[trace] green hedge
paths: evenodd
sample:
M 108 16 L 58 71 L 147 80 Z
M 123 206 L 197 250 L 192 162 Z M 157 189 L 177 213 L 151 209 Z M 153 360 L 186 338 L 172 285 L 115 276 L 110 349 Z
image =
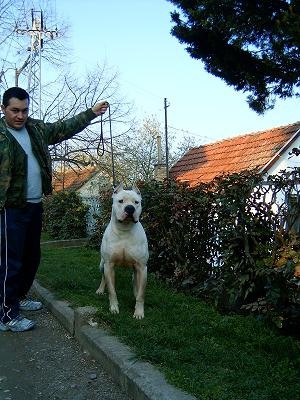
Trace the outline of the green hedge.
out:
M 263 182 L 260 174 L 254 171 L 216 178 L 213 182 L 192 188 L 171 181 L 162 183 L 154 181 L 139 184 L 143 199 L 143 211 L 141 219 L 148 237 L 150 253 L 149 270 L 174 287 L 191 293 L 212 303 L 223 312 L 254 313 L 275 323 L 278 327 L 288 329 L 300 329 L 300 280 L 296 273 L 297 269 L 300 265 L 300 236 L 292 232 L 293 218 L 300 215 L 299 196 L 299 187 L 300 169 L 290 172 L 283 173 L 280 177 L 270 177 L 268 182 Z M 98 223 L 97 233 L 93 238 L 98 247 L 105 226 L 109 220 L 111 209 L 111 191 L 103 194 L 100 199 L 103 211 Z M 284 202 L 281 207 L 275 207 L 276 195 L 284 192 L 286 198 L 296 194 L 296 200 L 291 211 Z M 267 202 L 271 187 L 273 195 Z
M 83 203 L 81 198 L 75 191 L 62 191 L 44 199 L 43 204 L 44 211 L 43 224 L 43 229 L 54 239 L 72 239 L 86 237 L 87 216 L 88 206 Z

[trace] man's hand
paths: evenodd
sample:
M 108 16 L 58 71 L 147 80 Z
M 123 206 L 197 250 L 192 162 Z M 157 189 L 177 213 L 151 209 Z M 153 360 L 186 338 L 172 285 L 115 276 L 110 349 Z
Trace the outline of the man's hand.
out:
M 96 104 L 92 107 L 92 111 L 98 116 L 105 113 L 107 110 L 109 106 L 109 103 L 107 101 L 103 101 Z

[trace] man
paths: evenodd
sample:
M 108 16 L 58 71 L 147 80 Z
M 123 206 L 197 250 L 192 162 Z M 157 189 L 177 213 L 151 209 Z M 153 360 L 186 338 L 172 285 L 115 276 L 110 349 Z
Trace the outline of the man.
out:
M 32 284 L 40 262 L 40 240 L 42 225 L 42 195 L 48 195 L 52 193 L 51 180 L 52 175 L 50 155 L 48 149 L 48 145 L 56 144 L 73 136 L 88 126 L 91 120 L 104 113 L 108 107 L 108 102 L 99 102 L 93 107 L 67 120 L 48 123 L 28 117 L 29 107 L 29 95 L 24 89 L 17 87 L 12 87 L 3 94 L 2 111 L 4 116 L 0 121 L 0 200 L 1 248 L 0 271 L 0 331 L 22 332 L 34 328 L 35 322 L 22 316 L 19 311 L 34 311 L 43 307 L 40 302 L 25 298 Z

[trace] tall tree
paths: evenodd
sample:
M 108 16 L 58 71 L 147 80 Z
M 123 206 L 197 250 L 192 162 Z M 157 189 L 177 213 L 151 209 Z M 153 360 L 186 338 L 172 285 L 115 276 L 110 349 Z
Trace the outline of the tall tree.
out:
M 258 113 L 262 113 L 274 107 L 276 98 L 286 98 L 300 95 L 300 0 L 226 0 L 222 1 L 206 0 L 167 0 L 177 6 L 178 10 L 171 13 L 172 20 L 175 24 L 170 32 L 182 43 L 187 45 L 186 49 L 191 57 L 201 60 L 208 72 L 223 79 L 228 85 L 233 86 L 236 90 L 248 93 L 248 102 L 250 107 Z
M 110 104 L 110 115 L 113 122 L 114 136 L 118 136 L 130 129 L 130 118 L 131 105 L 123 99 L 119 92 L 117 76 L 105 63 L 96 65 L 93 70 L 89 70 L 79 76 L 71 68 L 71 49 L 67 47 L 68 43 L 65 36 L 67 29 L 61 19 L 55 21 L 56 15 L 50 2 L 44 0 L 45 8 L 36 14 L 33 10 L 40 10 L 40 0 L 0 0 L 0 92 L 4 92 L 9 86 L 21 86 L 28 90 L 29 81 L 36 90 L 30 91 L 31 99 L 30 104 L 36 106 L 30 112 L 31 116 L 40 117 L 47 122 L 68 118 L 81 111 L 94 105 L 97 101 L 107 99 Z M 97 155 L 97 149 L 101 147 L 99 143 L 101 138 L 100 118 L 93 121 L 85 131 L 66 142 L 52 146 L 50 150 L 55 168 L 75 168 L 89 164 Z M 36 24 L 37 30 L 42 31 L 42 40 L 43 46 L 39 46 L 40 54 L 36 53 L 34 46 L 28 49 L 28 44 L 36 42 L 31 37 L 33 24 Z M 103 118 L 105 148 L 109 149 L 110 136 L 107 136 L 109 122 L 107 112 Z M 37 85 L 41 81 L 39 56 L 40 55 L 47 73 L 42 73 L 41 98 Z M 30 71 L 30 65 L 32 60 L 36 61 L 37 70 Z M 33 111 L 39 111 L 36 116 Z
M 115 104 L 112 109 L 113 141 L 114 176 L 116 183 L 121 182 L 128 186 L 140 180 L 147 181 L 154 179 L 154 167 L 158 160 L 158 137 L 161 137 L 161 145 L 162 163 L 165 163 L 165 146 L 164 135 L 161 126 L 156 117 L 152 115 L 146 118 L 142 122 L 128 120 L 127 126 L 128 128 L 127 133 L 124 129 L 125 125 L 125 119 L 123 118 L 119 128 L 117 127 L 121 109 L 126 111 L 125 105 L 118 103 L 119 107 L 115 109 Z M 88 165 L 95 166 L 97 170 L 101 171 L 101 175 L 104 180 L 112 182 L 113 178 L 113 170 L 111 152 L 112 149 L 109 134 L 107 115 L 104 127 L 104 145 L 102 146 L 97 135 L 101 130 L 99 124 L 96 123 L 88 129 L 88 133 L 94 136 L 94 141 L 88 140 L 90 144 L 83 138 L 88 134 L 86 133 L 82 135 L 82 147 L 78 143 L 74 148 L 69 139 L 61 148 L 56 148 L 57 154 L 52 156 L 56 161 L 56 175 L 63 179 L 64 172 L 71 168 L 77 169 L 77 167 L 84 169 Z M 195 145 L 194 139 L 186 136 L 182 136 L 181 140 L 170 134 L 169 137 L 169 164 L 170 166 L 177 161 L 191 147 Z
M 155 116 L 151 115 L 143 120 L 141 123 L 135 123 L 135 129 L 129 131 L 126 135 L 120 136 L 115 140 L 115 153 L 116 175 L 118 181 L 122 181 L 127 184 L 131 184 L 139 180 L 148 181 L 153 179 L 154 175 L 154 166 L 158 161 L 158 137 L 161 137 L 161 143 L 162 163 L 166 162 L 165 152 L 166 154 L 164 135 L 161 125 Z M 169 134 L 169 166 L 176 162 L 190 147 L 194 145 L 194 141 L 189 137 L 183 135 L 180 141 L 173 135 Z
M 50 150 L 55 169 L 62 170 L 62 169 L 84 167 L 91 164 L 96 164 L 102 167 L 106 170 L 106 163 L 110 163 L 111 149 L 111 136 L 115 146 L 120 137 L 126 136 L 133 124 L 131 113 L 131 105 L 125 101 L 120 92 L 117 76 L 106 64 L 99 65 L 82 77 L 76 77 L 75 73 L 70 71 L 69 73 L 45 88 L 47 95 L 43 104 L 43 117 L 45 121 L 50 122 L 60 119 L 64 120 L 92 106 L 97 102 L 101 100 L 107 100 L 110 105 L 109 111 L 101 118 L 94 119 L 88 127 L 83 131 L 67 141 L 51 146 Z M 108 170 L 112 170 L 109 165 Z

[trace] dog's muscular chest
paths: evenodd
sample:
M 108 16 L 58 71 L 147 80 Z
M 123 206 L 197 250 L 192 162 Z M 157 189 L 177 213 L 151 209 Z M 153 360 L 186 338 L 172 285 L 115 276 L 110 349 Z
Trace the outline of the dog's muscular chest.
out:
M 127 237 L 126 236 L 122 237 L 118 236 L 118 239 L 113 235 L 109 237 L 109 240 L 106 240 L 106 244 L 102 252 L 103 257 L 110 262 L 117 265 L 121 265 L 125 266 L 127 265 L 131 265 L 140 259 L 142 249 L 143 245 L 141 238 L 133 236 Z
M 145 253 L 144 249 L 145 245 L 142 240 L 135 241 L 131 241 L 130 246 L 127 240 L 123 241 L 120 241 L 116 243 L 112 241 L 109 243 L 106 249 L 108 251 L 103 254 L 104 258 L 109 260 L 113 264 L 121 266 L 132 266 L 137 263 L 144 263 Z
M 123 266 L 131 266 L 136 263 L 138 258 L 136 252 L 135 252 L 131 250 L 130 253 L 126 248 L 122 247 L 124 248 L 118 247 L 120 248 L 116 248 L 112 251 L 111 258 L 111 262 L 118 265 Z
M 145 233 L 140 223 L 130 225 L 130 229 L 126 229 L 120 230 L 119 226 L 111 223 L 105 232 L 101 248 L 101 253 L 104 260 L 106 262 L 121 266 L 132 266 L 136 264 L 145 264 L 147 261 L 148 250 L 147 249 L 147 241 Z

